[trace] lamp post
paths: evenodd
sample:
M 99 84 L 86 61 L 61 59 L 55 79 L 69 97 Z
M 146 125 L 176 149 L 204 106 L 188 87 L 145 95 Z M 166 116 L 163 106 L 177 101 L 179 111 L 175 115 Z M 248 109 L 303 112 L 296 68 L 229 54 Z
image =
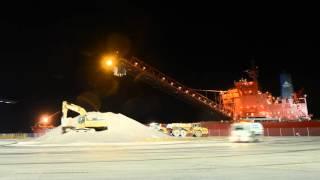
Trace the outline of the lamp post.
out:
M 108 72 L 113 72 L 114 75 L 117 76 L 121 77 L 126 75 L 126 71 L 125 67 L 121 64 L 122 59 L 118 56 L 118 52 L 115 53 L 110 55 L 106 55 L 101 58 L 100 64 L 103 69 Z

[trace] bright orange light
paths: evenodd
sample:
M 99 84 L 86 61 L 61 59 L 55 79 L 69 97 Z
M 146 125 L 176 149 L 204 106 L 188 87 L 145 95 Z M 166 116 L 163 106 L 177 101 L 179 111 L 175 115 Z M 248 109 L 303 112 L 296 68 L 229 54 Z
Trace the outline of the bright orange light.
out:
M 106 62 L 107 67 L 108 66 L 112 66 L 113 64 L 113 63 L 112 59 L 108 59 Z
M 103 56 L 101 59 L 100 63 L 102 68 L 109 71 L 113 69 L 112 68 L 116 66 L 117 65 L 116 58 L 115 56 L 109 55 L 105 55 L 107 56 Z
M 45 124 L 49 123 L 49 117 L 45 115 L 41 117 L 41 123 Z

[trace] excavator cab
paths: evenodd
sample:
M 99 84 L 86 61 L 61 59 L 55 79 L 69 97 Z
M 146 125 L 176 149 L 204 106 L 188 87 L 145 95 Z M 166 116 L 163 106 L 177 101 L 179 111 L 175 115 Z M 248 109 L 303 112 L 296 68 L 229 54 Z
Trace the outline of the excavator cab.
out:
M 99 131 L 108 129 L 108 124 L 107 120 L 103 119 L 98 119 L 93 117 L 89 117 L 87 111 L 83 108 L 77 105 L 63 101 L 62 106 L 62 111 L 63 115 L 61 119 L 62 133 L 65 133 L 71 131 Z M 79 115 L 73 118 L 67 116 L 67 114 L 69 110 L 73 111 L 79 114 Z

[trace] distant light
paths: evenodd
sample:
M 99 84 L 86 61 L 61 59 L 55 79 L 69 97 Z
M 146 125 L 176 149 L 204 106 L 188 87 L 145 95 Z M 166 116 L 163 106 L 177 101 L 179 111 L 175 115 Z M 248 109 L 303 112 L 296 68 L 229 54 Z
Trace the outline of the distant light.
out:
M 44 117 L 43 120 L 43 122 L 48 123 L 49 119 L 48 121 L 48 117 Z
M 47 115 L 43 115 L 40 120 L 40 123 L 47 124 L 49 123 L 49 117 Z
M 109 71 L 115 69 L 113 68 L 117 67 L 119 62 L 118 62 L 119 60 L 116 55 L 112 54 L 108 54 L 110 55 L 105 55 L 101 57 L 100 62 L 101 67 L 105 70 Z
M 5 100 L 1 99 L 3 100 L 0 100 L 0 103 L 11 104 L 15 104 L 16 102 L 15 101 Z
M 107 60 L 106 61 L 106 65 L 108 66 L 112 66 L 113 64 L 113 62 L 111 58 Z

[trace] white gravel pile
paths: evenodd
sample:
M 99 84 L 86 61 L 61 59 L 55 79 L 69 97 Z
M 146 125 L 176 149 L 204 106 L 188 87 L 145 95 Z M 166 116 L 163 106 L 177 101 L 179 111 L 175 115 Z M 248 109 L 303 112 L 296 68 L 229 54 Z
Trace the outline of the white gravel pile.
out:
M 109 123 L 108 126 L 108 130 L 103 131 L 91 132 L 92 131 L 84 132 L 73 132 L 73 131 L 63 134 L 60 126 L 53 129 L 43 136 L 39 137 L 31 143 L 42 144 L 59 144 L 82 143 L 99 143 L 122 142 L 129 142 L 144 141 L 148 139 L 161 138 L 165 138 L 169 136 L 158 131 L 150 128 L 128 117 L 121 114 L 117 114 L 110 112 L 105 113 L 95 112 L 88 112 L 88 117 L 95 117 L 99 119 L 107 119 Z

